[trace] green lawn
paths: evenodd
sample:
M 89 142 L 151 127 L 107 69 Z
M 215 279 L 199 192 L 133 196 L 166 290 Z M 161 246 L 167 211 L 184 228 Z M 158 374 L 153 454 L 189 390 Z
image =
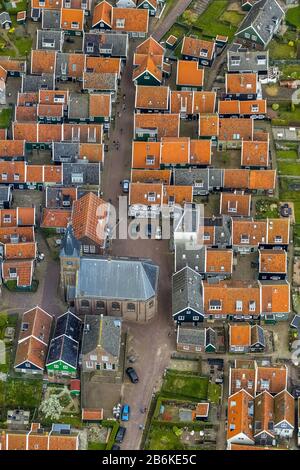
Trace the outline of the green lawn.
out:
M 32 47 L 32 38 L 26 38 L 22 37 L 24 38 L 16 38 L 14 41 L 15 44 L 18 49 L 19 53 L 19 57 L 25 58 L 30 52 Z
M 232 24 L 227 24 L 222 22 L 221 18 L 229 4 L 229 0 L 219 0 L 217 1 L 212 1 L 203 13 L 199 17 L 192 7 L 186 10 L 183 15 L 178 19 L 179 23 L 184 23 L 190 26 L 199 27 L 202 31 L 202 36 L 214 38 L 217 34 L 228 36 L 231 41 L 237 28 L 236 24 L 238 19 L 237 15 L 243 17 L 235 12 L 226 12 L 226 20 Z
M 212 383 L 209 383 L 208 386 L 208 397 L 207 395 L 208 400 L 212 403 L 219 404 L 220 402 L 222 392 L 222 388 L 221 385 Z
M 277 112 L 277 118 L 273 119 L 272 122 L 273 125 L 281 123 L 283 125 L 300 125 L 300 105 L 294 105 L 292 108 L 292 105 L 288 106 L 284 105 L 280 105 L 280 107 L 278 111 Z
M 295 160 L 296 160 L 299 158 L 297 150 L 280 150 L 276 152 L 277 158 L 278 159 Z
M 298 200 L 299 201 L 294 201 L 293 204 L 294 204 L 294 208 L 295 220 L 296 224 L 300 224 L 300 201 Z M 297 236 L 297 231 L 296 234 Z M 300 232 L 299 235 L 300 237 Z
M 21 379 L 8 379 L 8 382 L 0 382 L 0 407 L 13 408 L 19 407 L 26 409 L 32 409 L 39 406 L 41 400 L 42 388 L 42 379 L 29 379 L 25 380 Z
M 278 161 L 278 167 L 279 175 L 286 176 L 291 176 L 295 175 L 296 176 L 300 176 L 300 163 L 294 162 L 292 162 Z
M 282 71 L 282 78 L 285 79 L 293 78 L 294 79 L 300 79 L 300 64 L 292 64 L 290 65 L 286 65 L 282 68 L 281 73 Z
M 260 199 L 256 200 L 255 206 L 256 214 L 256 218 L 262 219 L 271 218 L 279 218 L 278 202 L 276 199 L 264 198 L 258 198 Z
M 10 125 L 12 118 L 12 109 L 10 108 L 5 108 L 7 109 L 3 109 L 0 113 L 0 128 L 8 128 Z
M 177 372 L 176 373 L 168 371 L 162 387 L 162 394 L 170 394 L 175 397 L 176 396 L 189 399 L 202 400 L 206 400 L 208 392 L 208 377 L 202 377 L 182 374 Z
M 89 442 L 88 445 L 88 450 L 106 450 L 106 443 L 98 442 Z
M 274 39 L 270 42 L 269 49 L 270 59 L 280 60 L 285 59 L 292 59 L 296 58 L 296 48 L 297 47 L 288 45 L 288 43 L 282 43 L 275 39 Z
M 286 13 L 286 18 L 285 16 L 286 21 L 292 25 L 297 27 L 300 28 L 300 6 L 296 6 L 298 7 L 288 9 Z
M 163 426 L 163 425 L 152 424 L 149 434 L 149 443 L 147 447 L 151 450 L 184 450 L 184 445 L 180 442 L 180 438 L 175 433 L 172 427 Z
M 232 25 L 236 27 L 238 27 L 242 21 L 244 17 L 244 15 L 235 11 L 225 11 L 220 18 L 221 21 L 229 22 Z

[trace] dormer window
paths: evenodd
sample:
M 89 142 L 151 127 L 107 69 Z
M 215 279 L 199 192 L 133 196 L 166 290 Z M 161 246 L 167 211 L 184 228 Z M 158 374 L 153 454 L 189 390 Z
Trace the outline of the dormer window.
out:
M 79 29 L 79 23 L 77 22 L 72 22 L 71 24 L 71 28 L 74 29 Z
M 242 244 L 246 244 L 249 243 L 250 239 L 249 241 L 249 235 L 244 234 L 242 235 L 241 236 L 241 242 Z
M 200 50 L 200 56 L 205 57 L 209 56 L 208 55 L 208 50 L 203 48 Z
M 243 302 L 241 300 L 237 300 L 236 303 L 236 311 L 242 311 L 243 309 Z
M 254 112 L 258 112 L 259 111 L 259 107 L 256 103 L 255 105 L 251 105 L 251 111 Z
M 147 156 L 146 157 L 146 165 L 151 166 L 149 165 L 154 165 L 155 161 L 155 157 L 150 155 L 149 155 Z
M 2 176 L 2 180 L 7 180 L 7 173 L 2 173 L 1 178 Z
M 18 174 L 14 174 L 14 181 L 19 181 L 20 177 L 20 175 Z
M 210 300 L 209 303 L 209 310 L 221 310 L 222 308 L 222 302 L 219 300 Z
M 256 310 L 256 302 L 254 301 L 250 301 L 249 304 L 249 311 L 253 311 L 252 312 Z
M 125 19 L 117 19 L 116 22 L 116 28 L 118 28 L 123 29 L 125 26 Z
M 156 193 L 154 192 L 149 192 L 147 198 L 149 203 L 150 202 L 155 202 L 156 200 Z
M 277 235 L 276 237 L 275 235 L 275 243 L 282 243 L 282 237 Z
M 11 223 L 11 215 L 9 214 L 5 214 L 3 218 L 3 223 Z

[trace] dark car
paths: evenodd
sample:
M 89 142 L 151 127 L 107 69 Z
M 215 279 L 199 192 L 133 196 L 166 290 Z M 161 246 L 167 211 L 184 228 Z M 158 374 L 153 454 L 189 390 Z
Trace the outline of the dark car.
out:
M 126 428 L 121 426 L 120 426 L 118 431 L 116 435 L 115 442 L 120 443 L 122 443 L 124 439 L 126 432 Z
M 289 206 L 288 204 L 283 204 L 281 207 L 280 212 L 282 217 L 290 217 L 288 216 L 292 215 L 292 210 Z
M 139 381 L 138 375 L 137 374 L 134 368 L 130 367 L 129 366 L 126 370 L 126 372 L 128 376 L 132 383 L 138 383 Z
M 125 179 L 121 182 L 122 190 L 124 193 L 128 193 L 129 191 L 129 189 L 130 181 L 126 179 Z
M 120 446 L 116 444 L 115 443 L 112 447 L 112 450 L 116 450 L 116 451 L 120 450 Z

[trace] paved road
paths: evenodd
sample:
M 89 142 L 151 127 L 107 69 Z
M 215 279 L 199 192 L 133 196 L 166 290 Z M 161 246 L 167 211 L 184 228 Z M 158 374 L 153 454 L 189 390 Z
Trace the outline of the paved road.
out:
M 176 2 L 177 3 L 171 10 L 166 17 L 162 17 L 161 21 L 158 22 L 152 34 L 153 37 L 158 41 L 160 41 L 164 35 L 165 35 L 175 22 L 178 17 L 184 12 L 187 7 L 191 4 L 192 0 L 181 0 Z M 210 0 L 204 0 L 205 3 L 208 4 Z
M 150 258 L 160 266 L 159 299 L 158 313 L 154 320 L 147 324 L 125 323 L 129 337 L 129 350 L 133 351 L 137 358 L 135 366 L 140 378 L 139 384 L 133 385 L 127 379 L 122 387 L 122 403 L 128 403 L 131 408 L 131 419 L 126 425 L 127 431 L 125 439 L 122 445 L 122 449 L 139 449 L 142 432 L 139 426 L 145 424 L 146 414 L 141 414 L 140 409 L 149 408 L 153 390 L 157 389 L 163 373 L 170 359 L 170 352 L 175 349 L 175 337 L 174 326 L 170 316 L 171 308 L 171 280 L 173 264 L 173 256 L 169 253 L 169 241 L 143 240 L 113 240 L 110 253 L 115 256 L 130 256 Z M 102 185 L 105 200 L 110 200 L 116 207 L 118 196 L 122 194 L 120 180 L 130 177 L 133 131 L 133 125 L 135 94 L 135 88 L 132 81 L 133 61 L 133 53 L 138 43 L 138 41 L 131 42 L 127 63 L 122 76 L 116 113 L 115 127 L 111 129 L 108 143 L 109 150 L 105 157 Z M 119 141 L 121 146 L 117 150 L 112 141 Z M 125 103 L 126 110 L 122 110 Z

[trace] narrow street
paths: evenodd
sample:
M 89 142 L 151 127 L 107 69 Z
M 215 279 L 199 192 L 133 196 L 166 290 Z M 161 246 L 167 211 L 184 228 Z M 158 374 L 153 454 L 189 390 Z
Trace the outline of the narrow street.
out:
M 191 4 L 192 0 L 181 0 L 176 2 L 176 5 L 174 5 L 166 17 L 163 17 L 163 21 L 159 21 L 156 26 L 152 34 L 153 37 L 159 42 L 163 37 L 173 25 L 177 19 L 188 7 Z M 202 0 L 202 2 L 206 4 L 205 7 L 206 7 L 210 0 Z

